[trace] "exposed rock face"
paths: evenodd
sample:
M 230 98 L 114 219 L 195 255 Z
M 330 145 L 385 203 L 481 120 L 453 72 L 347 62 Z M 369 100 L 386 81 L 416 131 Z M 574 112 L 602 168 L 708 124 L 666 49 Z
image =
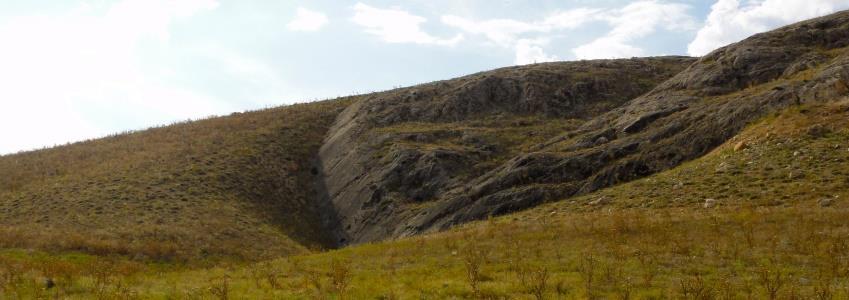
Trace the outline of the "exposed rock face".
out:
M 337 121 L 320 154 L 330 201 L 335 205 L 349 242 L 361 242 L 416 234 L 533 206 L 543 202 L 585 193 L 661 171 L 700 156 L 734 136 L 747 124 L 769 113 L 800 103 L 833 100 L 849 93 L 849 12 L 843 12 L 781 28 L 717 50 L 696 61 L 681 57 L 544 64 L 498 70 L 457 79 L 371 95 L 348 108 Z M 572 119 L 577 123 L 574 127 L 564 126 L 561 131 L 530 147 L 514 147 L 508 142 L 481 139 L 461 130 L 480 130 L 472 124 L 489 116 L 498 119 L 490 127 L 534 127 L 535 122 Z M 524 126 L 521 116 L 533 116 L 537 119 Z M 413 125 L 441 129 L 416 132 Z M 529 129 L 525 134 L 530 137 L 540 133 Z
M 518 153 L 507 149 L 510 142 L 500 142 L 498 127 L 531 128 L 555 120 L 574 120 L 575 126 L 614 108 L 643 93 L 682 70 L 695 59 L 681 57 L 667 57 L 626 60 L 609 60 L 542 64 L 502 69 L 470 76 L 371 95 L 353 105 L 341 115 L 320 153 L 328 194 L 341 216 L 347 242 L 370 241 L 396 235 L 397 226 L 411 219 L 442 200 L 446 194 L 455 189 L 463 190 L 464 184 L 499 165 L 481 165 L 481 161 L 503 161 Z M 543 189 L 528 189 L 520 195 L 505 195 L 494 202 L 522 202 L 502 210 L 507 212 L 533 205 L 548 197 Z M 405 130 L 406 127 L 439 128 L 435 130 Z M 526 135 L 543 135 L 529 128 Z M 550 138 L 562 132 L 556 131 Z

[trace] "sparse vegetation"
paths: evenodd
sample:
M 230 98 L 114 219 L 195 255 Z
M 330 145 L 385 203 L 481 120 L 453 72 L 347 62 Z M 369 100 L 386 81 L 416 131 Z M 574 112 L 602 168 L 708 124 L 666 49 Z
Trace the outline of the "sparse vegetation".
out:
M 44 292 L 43 281 L 45 274 L 67 273 L 61 295 L 94 295 L 103 285 L 108 293 L 124 293 L 164 299 L 170 295 L 204 298 L 220 297 L 224 289 L 230 297 L 267 298 L 329 297 L 355 299 L 382 296 L 386 298 L 575 298 L 604 298 L 633 299 L 683 297 L 692 299 L 787 298 L 846 299 L 849 295 L 849 255 L 845 242 L 849 232 L 845 219 L 849 212 L 845 184 L 840 178 L 829 179 L 828 174 L 842 174 L 849 166 L 849 147 L 835 147 L 835 142 L 849 140 L 848 103 L 793 109 L 752 126 L 736 139 L 747 139 L 751 146 L 743 151 L 733 151 L 733 141 L 701 159 L 669 171 L 592 194 L 535 208 L 529 211 L 458 227 L 446 232 L 248 265 L 195 270 L 165 269 L 135 263 L 122 267 L 119 260 L 106 260 L 109 277 L 88 271 L 95 256 L 66 257 L 33 253 L 11 252 L 1 255 L 3 292 L 12 295 L 32 295 Z M 762 189 L 757 198 L 723 198 L 717 207 L 705 208 L 697 193 L 717 193 L 716 183 L 736 182 L 735 188 L 742 191 L 756 187 L 789 184 L 783 168 L 761 169 L 760 164 L 795 163 L 800 168 L 817 169 L 817 174 L 794 180 L 790 189 Z M 679 188 L 652 188 L 696 169 L 739 160 L 749 167 L 700 177 L 690 176 L 683 188 L 696 195 L 692 201 L 669 200 L 680 196 Z M 820 136 L 809 136 L 807 128 L 817 124 L 830 124 L 830 133 Z M 795 191 L 793 201 L 784 200 L 779 204 L 758 199 L 779 198 L 788 190 Z M 614 200 L 603 206 L 588 203 L 602 194 Z M 824 207 L 817 201 L 825 193 L 837 200 Z M 642 207 L 644 196 L 666 205 Z M 792 154 L 800 149 L 815 154 L 807 158 Z M 258 285 L 256 268 L 266 279 Z M 38 261 L 54 261 L 55 267 L 47 267 Z M 58 279 L 66 275 L 49 275 Z
M 350 100 L 342 100 L 296 105 L 184 123 L 84 142 L 63 147 L 0 157 L 0 248 L 28 248 L 49 251 L 77 251 L 99 255 L 122 255 L 144 260 L 176 261 L 230 258 L 253 260 L 302 253 L 308 248 L 325 248 L 335 245 L 321 224 L 314 193 L 313 157 L 334 117 Z
M 826 18 L 813 21 L 815 25 L 760 35 L 721 50 L 658 86 L 694 59 L 677 57 L 542 64 L 497 70 L 383 93 L 265 110 L 179 124 L 0 158 L 0 299 L 710 299 L 849 299 L 849 97 L 845 74 L 845 24 L 838 28 Z M 757 50 L 781 46 L 782 41 L 804 41 L 784 53 Z M 773 62 L 790 56 L 803 56 L 788 67 Z M 317 251 L 348 242 L 359 243 L 339 250 Z M 849 25 L 849 12 L 835 16 Z

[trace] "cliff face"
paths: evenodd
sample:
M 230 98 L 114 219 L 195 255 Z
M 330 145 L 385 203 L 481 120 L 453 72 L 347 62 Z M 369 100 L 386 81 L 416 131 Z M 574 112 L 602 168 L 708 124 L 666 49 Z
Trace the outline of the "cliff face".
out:
M 335 206 L 347 242 L 361 242 L 411 235 L 527 208 L 543 202 L 582 194 L 658 172 L 700 156 L 729 139 L 757 118 L 799 103 L 836 99 L 849 93 L 849 12 L 843 12 L 760 34 L 715 51 L 697 60 L 677 57 L 543 64 L 497 70 L 446 81 L 371 95 L 350 106 L 336 121 L 319 154 L 329 199 Z

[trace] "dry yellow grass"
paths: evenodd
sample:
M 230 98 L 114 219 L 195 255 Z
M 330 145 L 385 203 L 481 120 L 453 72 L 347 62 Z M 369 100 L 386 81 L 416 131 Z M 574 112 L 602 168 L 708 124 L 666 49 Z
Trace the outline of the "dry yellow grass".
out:
M 334 243 L 323 231 L 315 203 L 313 159 L 329 125 L 350 99 L 295 105 L 178 124 L 50 149 L 0 157 L 0 248 L 31 248 L 54 251 L 80 251 L 102 255 L 115 254 L 163 260 L 184 259 L 202 260 L 221 256 L 251 259 L 301 253 L 307 248 L 322 248 Z
M 105 297 L 152 299 L 449 299 L 453 298 L 524 299 L 849 299 L 849 207 L 845 174 L 849 168 L 849 102 L 794 108 L 755 124 L 733 140 L 704 157 L 671 170 L 574 199 L 552 203 L 520 213 L 470 224 L 440 233 L 246 265 L 222 265 L 205 269 L 183 270 L 165 266 L 141 265 L 115 260 L 104 261 L 109 276 L 89 271 L 93 263 L 103 260 L 96 257 L 13 252 L 0 255 L 17 275 L 2 275 L 6 295 L 57 295 L 74 299 Z M 62 289 L 43 290 L 42 279 L 65 278 Z M 703 207 L 707 196 L 716 198 L 716 207 Z M 806 176 L 791 177 L 786 174 L 794 170 L 806 171 Z M 717 171 L 715 167 L 725 161 L 731 167 Z M 747 146 L 734 148 L 742 140 Z

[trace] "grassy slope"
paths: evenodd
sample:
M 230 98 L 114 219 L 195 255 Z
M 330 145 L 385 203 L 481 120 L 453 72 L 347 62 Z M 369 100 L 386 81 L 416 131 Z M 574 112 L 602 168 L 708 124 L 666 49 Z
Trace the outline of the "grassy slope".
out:
M 650 299 L 677 297 L 701 299 L 769 298 L 772 290 L 778 298 L 831 296 L 837 299 L 849 299 L 849 210 L 847 173 L 849 169 L 849 100 L 836 104 L 794 108 L 753 125 L 733 140 L 704 157 L 671 170 L 585 196 L 549 204 L 517 214 L 471 224 L 446 232 L 383 243 L 362 245 L 331 252 L 294 257 L 247 266 L 223 266 L 210 269 L 156 273 L 150 269 L 126 276 L 120 263 L 108 264 L 114 272 L 101 290 L 84 264 L 71 278 L 64 292 L 85 299 L 98 291 L 111 295 L 144 295 L 154 298 L 212 298 L 225 291 L 236 299 L 338 297 L 340 288 L 347 299 L 383 297 L 436 299 L 484 297 L 533 299 L 536 290 L 549 298 L 623 297 Z M 1 256 L 13 264 L 32 264 L 26 254 L 14 253 Z M 715 198 L 720 205 L 709 209 L 703 208 L 704 198 Z M 43 271 L 34 266 L 27 276 L 37 278 Z M 831 206 L 821 207 L 821 199 L 831 199 Z M 26 283 L 19 289 L 26 293 Z
M 197 258 L 220 255 L 256 259 L 260 257 L 303 252 L 305 247 L 319 247 L 332 243 L 321 229 L 314 202 L 312 160 L 328 128 L 348 100 L 288 106 L 185 123 L 50 149 L 0 157 L 0 248 L 32 248 L 44 250 L 76 250 L 98 254 L 119 254 L 160 259 Z

